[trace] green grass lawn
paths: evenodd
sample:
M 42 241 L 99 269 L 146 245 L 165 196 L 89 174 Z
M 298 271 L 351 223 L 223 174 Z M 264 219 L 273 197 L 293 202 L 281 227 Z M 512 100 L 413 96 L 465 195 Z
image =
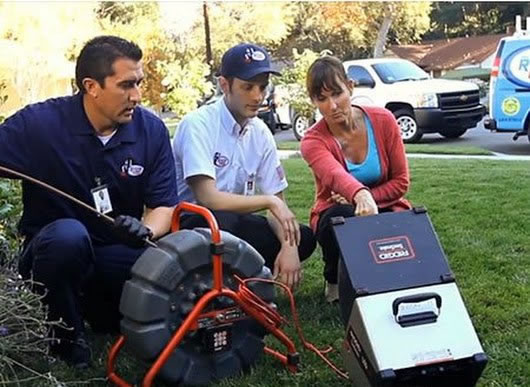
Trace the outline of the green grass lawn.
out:
M 426 207 L 450 262 L 469 313 L 490 361 L 478 385 L 482 387 L 517 387 L 530 386 L 530 286 L 529 282 L 530 260 L 529 226 L 530 212 L 530 162 L 517 162 L 474 160 L 446 160 L 414 159 L 410 161 L 412 185 L 408 197 L 414 205 L 422 205 Z M 342 359 L 338 353 L 344 334 L 337 307 L 324 303 L 321 254 L 318 250 L 304 265 L 305 274 L 304 281 L 296 296 L 299 313 L 305 336 L 319 347 L 333 346 L 336 350 L 329 357 L 342 367 Z M 289 373 L 273 359 L 264 357 L 250 374 L 221 382 L 220 386 L 342 386 L 346 385 L 311 352 L 305 351 L 299 346 L 302 359 L 302 371 L 295 375 Z M 290 183 L 288 195 L 290 206 L 303 222 L 307 222 L 309 210 L 313 199 L 313 179 L 302 159 L 284 160 Z M 104 385 L 104 364 L 111 336 L 99 336 L 95 338 L 94 352 L 95 366 L 89 371 L 74 373 L 61 364 L 52 365 L 51 370 L 56 378 L 71 385 Z M 128 356 L 119 360 L 119 371 L 131 382 L 140 380 L 144 369 Z M 280 310 L 284 315 L 288 312 L 286 300 L 281 296 L 278 300 Z M 282 348 L 269 336 L 266 341 L 271 347 Z M 293 327 L 286 327 L 288 334 L 295 338 Z
M 277 145 L 277 149 L 282 150 L 299 150 L 300 148 L 300 142 L 295 140 L 290 140 L 292 141 L 286 141 L 278 142 Z
M 164 123 L 168 129 L 170 137 L 171 138 L 172 138 L 180 121 L 180 119 L 172 118 L 167 118 L 163 120 Z
M 457 145 L 451 144 L 451 145 L 417 144 L 405 144 L 406 153 L 413 153 L 436 154 L 444 154 L 467 155 L 492 155 L 493 153 L 487 150 L 477 147 L 471 146 Z
M 178 121 L 166 121 L 165 123 L 170 135 L 170 138 L 173 138 L 173 136 L 176 130 L 178 123 Z
M 405 144 L 406 152 L 409 153 L 438 154 L 472 155 L 492 155 L 492 152 L 478 147 L 458 145 L 444 145 L 422 144 Z M 300 141 L 292 141 L 278 142 L 277 145 L 278 149 L 283 150 L 300 150 Z

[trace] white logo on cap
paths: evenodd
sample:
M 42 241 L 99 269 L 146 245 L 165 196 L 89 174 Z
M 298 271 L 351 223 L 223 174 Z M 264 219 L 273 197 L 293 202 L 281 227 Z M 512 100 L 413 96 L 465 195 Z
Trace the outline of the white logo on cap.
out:
M 251 63 L 252 60 L 257 61 L 262 61 L 266 59 L 266 57 L 264 53 L 255 49 L 251 47 L 246 49 L 245 58 L 245 63 Z
M 252 59 L 256 61 L 261 61 L 265 60 L 265 54 L 263 52 L 259 51 L 254 51 L 252 54 Z

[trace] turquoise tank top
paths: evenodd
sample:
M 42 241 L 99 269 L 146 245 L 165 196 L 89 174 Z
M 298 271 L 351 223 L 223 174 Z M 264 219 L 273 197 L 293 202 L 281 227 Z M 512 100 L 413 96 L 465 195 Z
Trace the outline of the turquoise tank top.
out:
M 380 161 L 372 125 L 368 117 L 365 114 L 365 121 L 368 137 L 368 151 L 365 159 L 362 163 L 358 164 L 353 163 L 346 159 L 347 168 L 350 174 L 366 186 L 374 185 L 381 177 L 381 170 Z

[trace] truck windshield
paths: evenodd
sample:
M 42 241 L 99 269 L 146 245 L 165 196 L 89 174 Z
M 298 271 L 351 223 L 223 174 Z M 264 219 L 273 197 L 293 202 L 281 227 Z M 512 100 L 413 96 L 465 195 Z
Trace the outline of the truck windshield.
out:
M 382 81 L 387 84 L 404 81 L 417 80 L 429 79 L 429 75 L 424 71 L 413 63 L 409 62 L 396 61 L 394 62 L 375 63 L 372 66 Z

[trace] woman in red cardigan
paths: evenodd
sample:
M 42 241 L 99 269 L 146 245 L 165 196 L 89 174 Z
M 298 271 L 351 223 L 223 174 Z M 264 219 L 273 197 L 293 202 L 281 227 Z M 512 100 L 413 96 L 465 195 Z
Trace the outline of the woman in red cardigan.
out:
M 322 250 L 325 263 L 324 276 L 326 280 L 326 301 L 331 302 L 338 300 L 337 271 L 339 256 L 339 250 L 333 235 L 330 219 L 336 216 L 365 216 L 377 214 L 381 212 L 409 209 L 411 205 L 403 198 L 409 187 L 409 174 L 407 161 L 399 128 L 393 115 L 385 108 L 354 106 L 350 101 L 354 85 L 352 80 L 348 79 L 341 62 L 336 57 L 326 56 L 316 60 L 309 68 L 306 81 L 307 90 L 312 101 L 323 116 L 305 135 L 301 143 L 301 153 L 313 172 L 316 188 L 316 197 L 311 213 L 310 222 Z

